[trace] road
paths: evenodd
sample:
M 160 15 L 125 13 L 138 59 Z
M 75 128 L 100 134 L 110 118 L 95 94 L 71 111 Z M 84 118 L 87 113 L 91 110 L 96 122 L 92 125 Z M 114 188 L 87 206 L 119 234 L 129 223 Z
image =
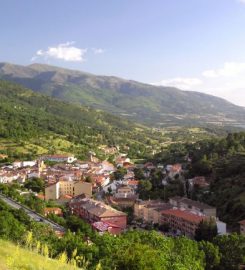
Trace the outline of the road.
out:
M 23 205 L 2 194 L 0 194 L 0 199 L 1 199 L 11 207 L 17 209 L 18 209 L 22 208 L 27 214 L 30 218 L 37 222 L 41 222 L 48 225 L 52 227 L 54 231 L 63 233 L 64 231 L 65 233 L 65 228 L 54 222 L 49 220 L 43 216 L 37 213 Z

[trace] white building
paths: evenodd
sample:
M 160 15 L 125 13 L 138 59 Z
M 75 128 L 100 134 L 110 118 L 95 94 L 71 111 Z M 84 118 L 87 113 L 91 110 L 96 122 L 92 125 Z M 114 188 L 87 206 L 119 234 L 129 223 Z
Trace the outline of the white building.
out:
M 221 221 L 217 220 L 216 221 L 217 228 L 218 230 L 218 234 L 221 235 L 228 233 L 227 232 L 226 225 L 227 224 Z
M 55 162 L 59 162 L 72 163 L 77 160 L 74 156 L 70 155 L 45 155 L 47 156 L 43 156 L 42 159 L 48 161 Z

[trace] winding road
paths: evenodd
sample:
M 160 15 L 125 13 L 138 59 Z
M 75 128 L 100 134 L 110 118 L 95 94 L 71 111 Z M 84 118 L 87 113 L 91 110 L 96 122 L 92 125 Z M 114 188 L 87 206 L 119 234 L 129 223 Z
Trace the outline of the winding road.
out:
M 2 194 L 0 194 L 0 199 L 1 199 L 12 208 L 18 209 L 22 208 L 30 218 L 37 222 L 41 222 L 46 224 L 52 227 L 55 232 L 60 232 L 62 233 L 66 231 L 66 229 L 58 224 L 54 222 L 39 214 L 25 206 Z

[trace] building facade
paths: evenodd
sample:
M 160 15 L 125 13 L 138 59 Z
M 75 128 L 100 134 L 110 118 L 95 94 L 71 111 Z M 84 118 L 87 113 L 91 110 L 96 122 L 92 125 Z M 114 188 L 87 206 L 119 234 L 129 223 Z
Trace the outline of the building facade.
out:
M 77 196 L 70 201 L 69 206 L 72 213 L 80 217 L 89 223 L 92 224 L 96 222 L 104 222 L 115 226 L 120 228 L 120 231 L 122 231 L 126 228 L 127 224 L 127 215 L 123 212 L 117 210 L 101 202 L 88 198 L 84 198 L 80 196 Z
M 79 181 L 59 181 L 55 183 L 50 185 L 45 188 L 45 200 L 58 200 L 61 196 L 68 195 L 73 197 L 82 194 L 86 194 L 86 195 L 91 197 L 92 195 L 92 184 L 87 182 Z
M 72 163 L 77 160 L 74 156 L 70 155 L 46 155 L 42 157 L 42 161 L 43 160 L 54 162 L 59 162 Z
M 161 215 L 161 224 L 168 224 L 172 230 L 176 231 L 176 233 L 181 234 L 183 234 L 191 238 L 194 238 L 196 230 L 200 222 L 206 218 L 205 216 L 201 216 L 197 215 L 185 210 L 175 209 L 172 209 L 168 210 L 162 211 Z
M 216 208 L 200 202 L 189 199 L 185 197 L 181 197 L 178 196 L 170 198 L 169 203 L 175 207 L 185 209 L 189 211 L 192 211 L 198 214 L 198 213 L 211 217 L 216 217 Z

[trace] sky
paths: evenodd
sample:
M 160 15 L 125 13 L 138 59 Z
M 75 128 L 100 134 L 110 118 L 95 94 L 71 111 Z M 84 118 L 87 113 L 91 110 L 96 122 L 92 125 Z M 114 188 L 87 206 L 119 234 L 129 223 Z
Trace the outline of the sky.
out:
M 42 63 L 80 70 L 100 75 L 111 75 L 157 85 L 174 86 L 184 90 L 199 91 L 224 98 L 238 105 L 245 106 L 245 0 L 20 0 L 0 0 L 1 5 L 0 44 L 0 62 L 8 62 L 16 64 L 27 65 L 34 63 Z

